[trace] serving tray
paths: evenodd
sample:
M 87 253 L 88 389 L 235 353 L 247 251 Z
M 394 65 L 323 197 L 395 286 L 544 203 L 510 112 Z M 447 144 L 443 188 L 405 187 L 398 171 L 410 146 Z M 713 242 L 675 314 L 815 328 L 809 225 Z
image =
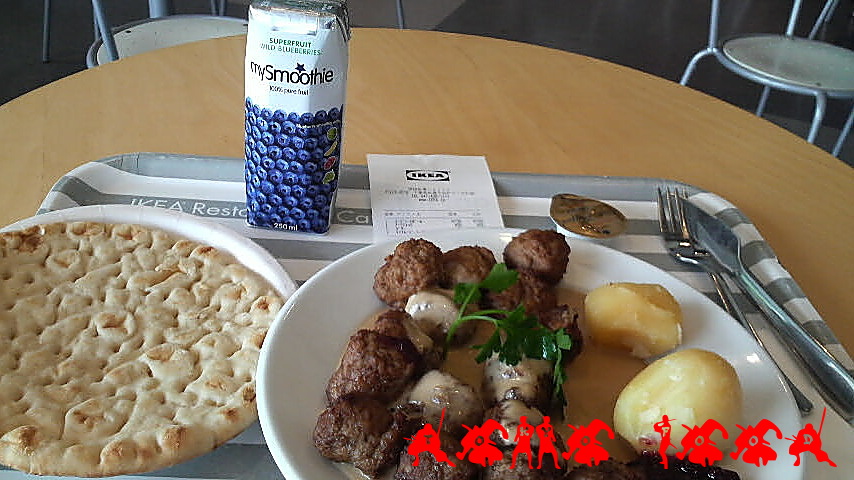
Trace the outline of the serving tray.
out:
M 268 250 L 284 267 L 297 284 L 301 284 L 326 265 L 346 254 L 370 244 L 373 239 L 368 170 L 365 166 L 343 165 L 332 225 L 327 235 L 317 235 L 267 230 L 248 226 L 245 221 L 245 200 L 242 159 L 181 155 L 165 153 L 129 153 L 110 157 L 84 164 L 63 176 L 53 187 L 40 206 L 39 213 L 83 205 L 112 204 L 144 205 L 185 212 L 219 222 Z M 668 179 L 525 174 L 493 172 L 492 176 L 506 228 L 555 228 L 548 214 L 551 197 L 558 193 L 573 193 L 606 201 L 621 210 L 628 220 L 626 232 L 615 238 L 596 240 L 574 238 L 569 241 L 594 241 L 629 254 L 665 270 L 716 301 L 713 285 L 705 274 L 673 259 L 668 254 L 659 233 L 656 202 L 656 186 L 685 188 L 700 207 L 724 220 L 740 239 L 746 264 L 777 300 L 809 331 L 849 369 L 854 369 L 854 363 L 789 273 L 779 264 L 771 248 L 752 224 L 736 207 L 716 194 Z M 268 479 L 282 478 L 265 446 L 258 423 L 208 455 L 159 471 L 121 478 L 218 479 Z M 757 324 L 763 324 L 758 312 L 746 297 L 737 294 L 739 304 Z M 0 467 L 0 480 L 39 478 Z M 787 373 L 793 369 L 791 360 L 776 356 Z

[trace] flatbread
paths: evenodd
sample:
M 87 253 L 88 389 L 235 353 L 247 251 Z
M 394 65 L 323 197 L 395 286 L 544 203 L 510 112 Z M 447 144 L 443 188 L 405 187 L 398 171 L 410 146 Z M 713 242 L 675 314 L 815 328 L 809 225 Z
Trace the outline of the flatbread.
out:
M 284 301 L 265 280 L 222 251 L 157 230 L 136 225 L 78 222 L 49 224 L 0 234 L 0 463 L 33 474 L 91 477 L 137 473 L 158 469 L 204 454 L 241 432 L 256 419 L 255 376 L 259 351 L 270 324 Z

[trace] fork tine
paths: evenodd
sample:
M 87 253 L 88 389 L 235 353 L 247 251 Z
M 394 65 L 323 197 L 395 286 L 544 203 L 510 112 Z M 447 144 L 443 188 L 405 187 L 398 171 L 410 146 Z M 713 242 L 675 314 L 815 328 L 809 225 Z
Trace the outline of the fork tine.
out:
M 657 203 L 658 209 L 658 214 L 660 231 L 666 234 L 671 232 L 669 221 L 669 214 L 668 216 L 669 205 L 661 187 L 658 187 L 657 190 L 658 199 Z
M 676 213 L 678 217 L 679 228 L 682 234 L 683 239 L 688 240 L 693 242 L 694 237 L 688 225 L 685 213 L 684 202 L 688 201 L 687 196 L 684 190 L 674 189 L 673 196 L 676 207 Z

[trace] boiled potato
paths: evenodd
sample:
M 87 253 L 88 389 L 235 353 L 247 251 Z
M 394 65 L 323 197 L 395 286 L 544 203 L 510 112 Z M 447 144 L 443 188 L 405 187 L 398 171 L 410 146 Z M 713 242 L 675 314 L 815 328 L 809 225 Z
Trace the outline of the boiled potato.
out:
M 742 389 L 734 368 L 723 358 L 715 353 L 699 349 L 687 349 L 667 355 L 647 366 L 624 387 L 617 400 L 614 411 L 614 430 L 639 451 L 649 450 L 657 451 L 662 436 L 654 430 L 654 424 L 661 421 L 665 414 L 671 421 L 671 434 L 670 441 L 676 450 L 681 450 L 681 441 L 689 431 L 681 425 L 690 427 L 701 426 L 710 418 L 720 423 L 729 434 L 729 439 L 724 439 L 719 429 L 710 438 L 724 451 L 731 448 L 742 411 Z
M 681 329 L 682 317 L 680 306 L 672 295 L 663 286 L 656 284 L 612 283 L 597 288 L 587 294 L 584 303 L 584 324 L 586 332 L 594 343 L 626 350 L 636 357 L 643 358 L 660 355 L 673 349 L 681 343 L 682 333 Z

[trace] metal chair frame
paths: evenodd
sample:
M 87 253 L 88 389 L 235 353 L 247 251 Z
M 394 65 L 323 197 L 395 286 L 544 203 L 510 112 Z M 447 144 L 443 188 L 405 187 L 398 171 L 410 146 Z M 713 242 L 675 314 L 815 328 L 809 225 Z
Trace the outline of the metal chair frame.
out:
M 807 138 L 807 142 L 814 143 L 823 120 L 828 98 L 854 99 L 854 90 L 833 90 L 806 87 L 785 81 L 756 71 L 750 70 L 732 60 L 724 51 L 724 45 L 730 40 L 747 36 L 742 35 L 721 41 L 718 33 L 720 9 L 720 0 L 711 0 L 712 7 L 707 47 L 695 54 L 689 62 L 679 83 L 686 86 L 699 60 L 711 55 L 725 68 L 747 79 L 765 85 L 755 113 L 759 116 L 763 114 L 771 88 L 814 97 L 816 104 L 810 129 Z M 807 37 L 796 37 L 794 33 L 800 12 L 802 0 L 794 0 L 785 33 L 781 35 L 796 41 L 812 42 L 820 30 L 828 21 L 838 4 L 838 0 L 828 0 Z M 854 121 L 854 106 L 851 111 L 832 150 L 833 156 L 838 156 Z

